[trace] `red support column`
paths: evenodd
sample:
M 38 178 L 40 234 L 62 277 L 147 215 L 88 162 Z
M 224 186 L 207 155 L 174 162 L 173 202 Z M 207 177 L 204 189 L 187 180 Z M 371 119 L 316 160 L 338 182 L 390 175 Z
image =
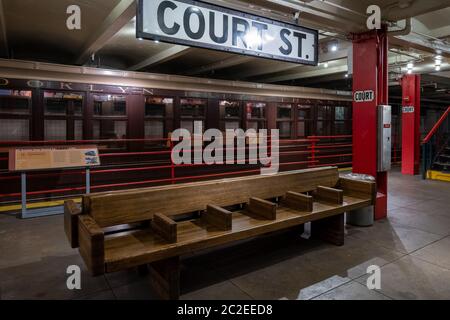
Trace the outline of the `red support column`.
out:
M 419 174 L 420 169 L 420 100 L 421 96 L 420 87 L 420 75 L 405 75 L 401 80 L 403 94 L 402 101 L 402 163 L 402 174 L 407 175 L 415 175 Z
M 387 217 L 387 172 L 378 172 L 377 167 L 377 105 L 388 104 L 388 63 L 387 59 L 388 49 L 388 41 L 386 30 L 379 30 L 366 33 L 353 35 L 353 90 L 355 97 L 353 104 L 353 169 L 354 173 L 368 174 L 376 177 L 378 192 L 375 208 L 375 219 L 382 219 Z M 361 91 L 364 95 L 361 99 Z

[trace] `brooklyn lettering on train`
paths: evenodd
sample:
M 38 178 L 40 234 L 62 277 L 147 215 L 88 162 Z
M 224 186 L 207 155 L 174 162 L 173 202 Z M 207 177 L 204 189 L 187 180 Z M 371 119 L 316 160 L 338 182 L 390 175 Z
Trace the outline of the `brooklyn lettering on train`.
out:
M 203 2 L 190 0 L 139 0 L 136 37 L 145 39 L 230 52 L 310 65 L 318 65 L 318 31 L 295 25 L 272 20 L 262 17 L 248 14 Z

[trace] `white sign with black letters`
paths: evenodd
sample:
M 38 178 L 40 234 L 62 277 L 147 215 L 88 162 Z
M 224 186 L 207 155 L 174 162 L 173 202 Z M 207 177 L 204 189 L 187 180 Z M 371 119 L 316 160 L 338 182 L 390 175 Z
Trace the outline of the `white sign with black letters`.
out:
M 230 52 L 310 65 L 318 65 L 318 31 L 261 17 L 198 1 L 188 0 L 139 0 L 137 19 L 137 37 L 145 39 L 156 40 L 165 42 Z
M 374 101 L 375 97 L 374 91 L 372 90 L 366 90 L 364 91 L 358 91 L 354 92 L 354 102 L 370 102 Z
M 404 113 L 414 113 L 415 111 L 415 110 L 414 106 L 406 106 L 402 107 L 403 114 Z

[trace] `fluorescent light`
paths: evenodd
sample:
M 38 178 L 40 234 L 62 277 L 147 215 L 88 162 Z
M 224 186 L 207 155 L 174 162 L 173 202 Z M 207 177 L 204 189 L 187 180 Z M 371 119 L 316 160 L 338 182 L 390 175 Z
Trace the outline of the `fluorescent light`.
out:
M 435 67 L 435 71 L 440 71 L 441 70 L 441 66 L 440 65 L 436 65 Z
M 336 52 L 338 48 L 337 45 L 333 45 L 331 48 L 332 53 L 333 52 Z
M 407 68 L 410 69 L 412 69 L 414 66 L 415 65 L 411 62 L 407 64 Z
M 435 65 L 438 66 L 440 66 L 442 62 L 442 60 L 438 59 L 435 60 Z

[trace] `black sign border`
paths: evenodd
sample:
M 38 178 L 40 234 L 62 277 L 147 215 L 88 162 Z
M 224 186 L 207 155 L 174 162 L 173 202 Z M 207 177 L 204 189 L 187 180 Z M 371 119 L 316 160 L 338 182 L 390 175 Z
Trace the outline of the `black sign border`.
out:
M 312 61 L 287 57 L 277 56 L 265 53 L 257 53 L 254 51 L 243 49 L 232 48 L 218 45 L 200 45 L 196 42 L 188 40 L 178 39 L 144 32 L 143 27 L 143 5 L 145 0 L 138 0 L 136 19 L 136 38 L 158 41 L 173 44 L 179 44 L 191 47 L 214 50 L 216 51 L 234 53 L 273 60 L 296 63 L 300 65 L 308 65 L 317 66 L 319 62 L 319 37 L 318 30 L 316 30 L 276 20 L 269 19 L 262 16 L 255 15 L 246 13 L 218 5 L 214 5 L 197 0 L 176 0 L 176 1 L 205 8 L 212 10 L 217 10 L 217 8 L 222 12 L 239 16 L 245 18 L 254 20 L 291 29 L 295 29 L 302 32 L 307 33 L 314 34 L 315 59 Z

